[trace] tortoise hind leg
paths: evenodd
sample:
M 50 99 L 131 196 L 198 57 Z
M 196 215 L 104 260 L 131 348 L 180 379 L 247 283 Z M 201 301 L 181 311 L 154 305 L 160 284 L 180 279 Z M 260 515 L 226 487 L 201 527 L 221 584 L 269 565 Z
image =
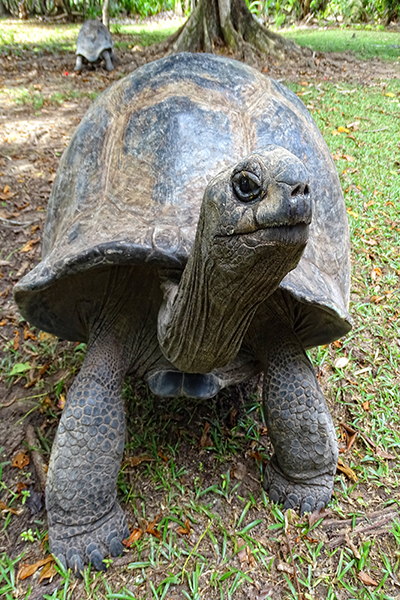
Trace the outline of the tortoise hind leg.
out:
M 284 509 L 299 507 L 301 514 L 323 508 L 331 498 L 338 457 L 338 451 L 335 430 L 329 410 L 310 363 L 299 340 L 290 328 L 280 323 L 278 326 L 270 320 L 267 330 L 268 339 L 265 349 L 267 357 L 264 378 L 263 400 L 267 427 L 275 452 L 266 470 L 264 478 L 264 486 L 273 502 L 283 502 Z
M 84 569 L 84 563 L 91 562 L 96 569 L 105 570 L 103 560 L 106 555 L 118 556 L 124 550 L 121 542 L 128 534 L 125 517 L 116 500 L 116 484 L 124 447 L 125 421 L 121 394 L 122 380 L 125 373 L 122 347 L 110 335 L 100 338 L 90 345 L 82 368 L 68 394 L 51 455 L 46 490 L 46 505 L 48 512 L 50 551 L 78 574 Z

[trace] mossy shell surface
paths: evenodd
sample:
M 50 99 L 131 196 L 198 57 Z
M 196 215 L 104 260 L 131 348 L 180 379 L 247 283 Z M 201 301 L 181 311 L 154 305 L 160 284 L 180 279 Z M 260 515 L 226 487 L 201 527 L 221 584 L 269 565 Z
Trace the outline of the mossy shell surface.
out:
M 302 160 L 309 172 L 313 211 L 309 242 L 298 266 L 283 279 L 280 286 L 292 303 L 294 327 L 305 347 L 328 343 L 345 334 L 351 328 L 348 307 L 350 276 L 350 254 L 347 216 L 339 179 L 329 150 L 311 116 L 299 98 L 287 88 L 248 66 L 230 59 L 212 55 L 181 53 L 147 64 L 110 87 L 94 102 L 74 134 L 61 160 L 50 198 L 43 240 L 43 260 L 16 285 L 15 298 L 24 317 L 38 327 L 66 339 L 84 341 L 88 338 L 87 324 L 82 320 L 74 279 L 84 273 L 90 290 L 91 271 L 100 268 L 106 271 L 118 265 L 140 265 L 153 270 L 156 277 L 158 267 L 183 270 L 193 244 L 204 190 L 214 176 L 258 148 L 271 144 L 282 146 Z M 129 293 L 133 295 L 141 282 L 132 277 Z M 89 293 L 84 302 L 97 302 Z

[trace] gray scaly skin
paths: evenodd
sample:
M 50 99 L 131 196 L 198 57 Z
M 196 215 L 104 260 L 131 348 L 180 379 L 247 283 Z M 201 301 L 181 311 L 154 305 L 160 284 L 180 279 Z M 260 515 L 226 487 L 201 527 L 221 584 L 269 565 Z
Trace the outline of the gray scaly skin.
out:
M 109 334 L 98 336 L 89 346 L 86 358 L 79 374 L 69 391 L 52 451 L 46 489 L 46 505 L 48 513 L 50 550 L 68 567 L 72 568 L 77 574 L 84 569 L 84 562 L 91 562 L 97 570 L 105 568 L 103 560 L 106 555 L 118 556 L 124 550 L 120 541 L 129 535 L 125 517 L 116 500 L 116 484 L 124 447 L 125 419 L 121 395 L 121 388 L 126 369 L 121 345 Z
M 114 56 L 112 51 L 104 50 L 96 62 L 100 62 L 103 58 L 105 62 L 105 69 L 110 72 L 114 70 L 113 60 Z M 75 71 L 80 72 L 83 67 L 83 59 L 82 55 L 77 55 L 76 62 L 74 69 Z
M 83 58 L 81 55 L 77 55 L 76 62 L 76 64 L 74 70 L 79 72 L 82 70 L 83 64 Z
M 114 68 L 112 60 L 112 52 L 107 50 L 104 50 L 102 53 L 101 57 L 104 59 L 106 68 L 107 71 L 111 71 L 115 69 Z
M 264 412 L 268 430 L 275 452 L 264 474 L 264 486 L 271 500 L 276 503 L 283 503 L 283 509 L 300 507 L 300 514 L 324 507 L 331 498 L 338 457 L 338 450 L 335 431 L 332 419 L 312 367 L 300 342 L 293 331 L 280 324 L 278 328 L 271 323 L 265 355 L 266 359 L 263 390 Z
M 166 271 L 160 272 L 160 282 L 164 295 L 164 301 L 158 312 L 158 341 L 166 359 L 184 373 L 208 373 L 235 358 L 257 310 L 276 289 L 284 276 L 297 265 L 307 242 L 311 213 L 307 171 L 296 157 L 282 148 L 269 146 L 249 155 L 233 168 L 223 171 L 210 182 L 205 192 L 194 246 L 181 279 L 168 279 Z M 116 483 L 124 445 L 124 417 L 121 395 L 122 379 L 127 372 L 141 373 L 138 364 L 155 332 L 156 319 L 145 319 L 141 325 L 135 315 L 135 300 L 118 288 L 118 293 L 110 294 L 104 288 L 99 294 L 111 299 L 97 312 L 92 309 L 88 353 L 82 369 L 70 391 L 53 448 L 49 470 L 46 500 L 49 517 L 50 550 L 78 574 L 89 560 L 98 569 L 104 568 L 103 558 L 109 552 L 114 556 L 122 551 L 121 540 L 128 534 L 124 516 L 116 501 Z M 260 342 L 255 352 L 271 374 L 267 397 L 274 399 L 274 370 L 289 371 L 290 377 L 295 377 L 303 357 L 294 347 L 282 346 L 282 354 L 293 362 L 281 368 L 281 361 Z M 288 471 L 290 458 L 279 432 L 271 433 L 283 473 Z M 271 490 L 280 487 L 279 477 L 272 477 Z M 144 291 L 136 290 L 141 304 L 146 302 Z M 279 421 L 273 414 L 269 419 L 270 426 Z M 147 298 L 151 305 L 156 295 L 153 291 Z M 152 334 L 146 334 L 153 325 Z M 120 280 L 116 271 L 115 282 Z

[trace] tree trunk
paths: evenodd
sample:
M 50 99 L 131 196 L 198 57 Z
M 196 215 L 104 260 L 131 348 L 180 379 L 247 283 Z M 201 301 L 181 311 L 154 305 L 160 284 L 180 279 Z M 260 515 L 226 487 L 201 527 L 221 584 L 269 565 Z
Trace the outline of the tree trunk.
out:
M 109 29 L 110 19 L 110 0 L 104 0 L 103 4 L 102 15 L 102 19 L 103 25 Z
M 5 17 L 10 15 L 11 14 L 10 12 L 3 2 L 3 0 L 0 0 L 0 17 Z
M 184 25 L 168 40 L 170 48 L 173 52 L 189 51 L 196 52 L 213 52 L 219 47 L 226 47 L 239 58 L 249 63 L 257 61 L 257 57 L 264 57 L 270 55 L 283 57 L 288 53 L 298 52 L 299 48 L 295 43 L 271 31 L 260 24 L 253 16 L 248 9 L 245 0 L 200 0 Z
M 300 19 L 304 19 L 310 12 L 310 10 L 311 0 L 300 0 Z

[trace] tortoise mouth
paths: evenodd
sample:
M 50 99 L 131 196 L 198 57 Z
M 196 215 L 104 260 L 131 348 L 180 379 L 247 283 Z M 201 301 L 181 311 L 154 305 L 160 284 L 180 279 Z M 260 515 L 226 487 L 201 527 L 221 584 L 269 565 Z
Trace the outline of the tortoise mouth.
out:
M 240 240 L 246 247 L 253 248 L 257 246 L 274 245 L 282 245 L 293 246 L 302 245 L 307 242 L 309 235 L 309 223 L 303 222 L 293 225 L 275 225 L 268 227 L 261 227 L 256 231 L 245 233 L 234 233 L 230 235 L 219 236 L 228 239 L 232 239 Z

